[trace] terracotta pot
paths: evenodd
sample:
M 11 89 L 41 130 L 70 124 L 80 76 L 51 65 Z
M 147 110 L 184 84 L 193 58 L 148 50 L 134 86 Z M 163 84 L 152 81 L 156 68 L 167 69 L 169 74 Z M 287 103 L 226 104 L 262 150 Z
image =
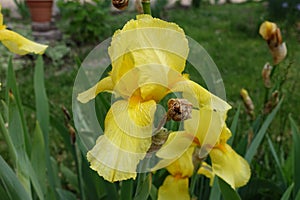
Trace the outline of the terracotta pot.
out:
M 31 18 L 33 22 L 50 22 L 51 20 L 52 14 L 52 10 L 53 0 L 26 0 L 26 3 L 29 8 L 30 14 L 31 14 Z

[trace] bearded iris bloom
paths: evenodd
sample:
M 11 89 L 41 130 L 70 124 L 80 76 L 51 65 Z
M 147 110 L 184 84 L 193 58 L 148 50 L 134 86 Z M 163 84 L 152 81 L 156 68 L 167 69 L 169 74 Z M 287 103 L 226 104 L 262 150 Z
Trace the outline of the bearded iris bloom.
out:
M 186 130 L 173 132 L 171 137 L 161 149 L 157 152 L 157 156 L 163 159 L 157 165 L 166 166 L 182 156 L 184 150 L 190 154 L 193 140 L 196 134 L 202 143 L 209 147 L 214 147 L 224 126 L 226 114 L 230 107 L 227 103 L 189 79 L 183 72 L 189 51 L 188 41 L 183 31 L 178 25 L 153 18 L 149 15 L 138 15 L 136 20 L 130 20 L 122 29 L 115 32 L 108 50 L 112 65 L 112 69 L 108 76 L 89 89 L 79 94 L 77 98 L 83 104 L 93 99 L 101 92 L 111 92 L 116 98 L 106 116 L 104 126 L 104 134 L 99 136 L 94 147 L 86 155 L 90 163 L 90 167 L 106 180 L 112 182 L 135 178 L 137 173 L 137 166 L 145 157 L 151 145 L 153 132 L 155 134 L 154 119 L 158 104 L 167 94 L 180 92 L 183 98 L 189 100 L 195 109 L 192 119 L 193 126 L 188 130 L 188 125 L 184 124 Z M 178 177 L 186 179 L 191 175 L 188 167 L 189 172 L 183 173 Z M 170 168 L 170 173 L 176 177 L 177 171 Z M 230 150 L 224 143 L 220 144 L 220 149 L 222 144 L 226 150 Z M 200 153 L 206 157 L 208 149 Z M 187 185 L 184 179 L 180 184 Z
M 91 168 L 97 171 L 99 175 L 112 182 L 132 178 L 136 179 L 136 168 L 138 164 L 145 156 L 147 151 L 151 145 L 151 138 L 153 131 L 154 114 L 156 109 L 156 103 L 160 101 L 164 96 L 170 92 L 170 89 L 177 79 L 183 79 L 180 73 L 184 70 L 185 60 L 188 54 L 188 43 L 186 38 L 182 29 L 175 24 L 156 19 L 148 15 L 139 15 L 136 20 L 131 20 L 124 26 L 122 30 L 116 31 L 112 39 L 108 52 L 111 59 L 112 69 L 109 76 L 99 81 L 95 86 L 84 92 L 78 95 L 78 101 L 85 103 L 94 98 L 99 92 L 108 91 L 121 98 L 112 104 L 106 116 L 104 134 L 99 137 L 93 149 L 88 152 L 87 157 L 91 164 Z
M 204 175 L 210 179 L 210 185 L 212 186 L 215 175 L 216 176 L 220 177 L 234 189 L 245 185 L 248 181 L 250 177 L 250 168 L 246 160 L 245 160 L 232 149 L 226 142 L 231 136 L 231 132 L 225 125 L 217 141 L 210 144 L 208 141 L 212 141 L 208 132 L 203 135 L 201 123 L 198 130 L 198 131 L 193 141 L 193 143 L 184 154 L 172 163 L 166 168 L 169 172 L 171 174 L 165 178 L 163 185 L 159 188 L 158 195 L 158 199 L 163 200 L 173 199 L 177 197 L 184 200 L 190 199 L 188 182 L 197 166 L 197 162 L 194 161 L 199 160 L 200 166 L 196 173 Z M 168 151 L 163 148 L 156 154 L 163 159 L 167 159 L 167 154 L 176 153 L 175 145 L 172 150 L 169 145 Z M 189 121 L 188 119 L 185 123 L 186 130 L 181 136 L 183 140 L 184 137 L 189 138 L 189 131 L 194 129 L 192 127 L 194 123 L 193 118 Z M 210 157 L 212 165 L 210 165 L 203 161 L 207 152 Z M 196 112 L 192 113 L 195 115 L 200 114 Z M 170 139 L 172 139 L 172 135 L 170 135 Z M 204 141 L 205 145 L 201 145 Z M 161 161 L 160 165 L 165 161 Z M 208 137 L 210 139 L 203 139 Z M 169 140 L 165 143 L 168 144 Z
M 12 52 L 19 55 L 24 55 L 29 53 L 42 54 L 43 54 L 46 49 L 49 46 L 36 43 L 25 38 L 17 33 L 14 32 L 6 29 L 6 27 L 3 23 L 3 16 L 1 12 L 2 7 L 0 3 L 0 40 L 4 46 L 5 46 Z

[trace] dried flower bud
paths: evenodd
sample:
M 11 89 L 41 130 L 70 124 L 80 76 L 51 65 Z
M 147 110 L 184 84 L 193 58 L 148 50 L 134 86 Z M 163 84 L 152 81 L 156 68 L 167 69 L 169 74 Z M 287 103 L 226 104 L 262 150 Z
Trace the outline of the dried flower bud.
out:
M 69 112 L 66 108 L 67 107 L 63 106 L 61 108 L 64 114 L 64 115 L 66 122 L 69 122 L 71 120 L 71 116 Z
M 128 7 L 129 0 L 112 0 L 112 3 L 114 7 L 120 10 L 123 10 Z
M 193 106 L 188 100 L 184 99 L 170 99 L 168 102 L 168 111 L 167 113 L 168 119 L 171 119 L 175 121 L 183 121 L 192 117 L 191 115 Z
M 279 63 L 285 58 L 287 54 L 287 50 L 286 45 L 285 43 L 282 43 L 277 46 L 272 48 L 270 48 L 272 54 L 273 60 L 273 61 L 275 65 Z
M 12 90 L 10 89 L 9 88 L 8 96 L 10 100 L 11 101 L 15 101 L 15 97 Z
M 248 90 L 242 89 L 241 88 L 240 94 L 243 100 L 244 104 L 246 107 L 247 112 L 253 119 L 254 115 L 254 105 L 247 91 Z
M 270 88 L 271 86 L 271 81 L 270 77 L 272 69 L 272 66 L 268 63 L 266 63 L 263 68 L 262 72 L 262 76 L 264 83 L 264 84 L 266 88 Z
M 282 36 L 280 30 L 275 23 L 274 23 L 267 21 L 260 26 L 259 32 L 262 37 L 267 41 L 268 45 L 273 57 L 273 61 L 275 65 L 282 61 L 286 56 L 287 52 L 287 49 L 285 43 L 283 43 L 282 38 Z
M 278 104 L 279 100 L 279 93 L 277 90 L 273 92 L 271 97 L 268 101 L 264 106 L 264 108 L 263 113 L 266 114 L 270 113 L 276 106 Z
M 170 132 L 165 128 L 161 128 L 160 130 L 155 133 L 154 134 L 152 137 L 152 142 L 150 147 L 147 152 L 148 154 L 153 152 L 157 152 L 162 146 L 166 141 L 168 138 Z

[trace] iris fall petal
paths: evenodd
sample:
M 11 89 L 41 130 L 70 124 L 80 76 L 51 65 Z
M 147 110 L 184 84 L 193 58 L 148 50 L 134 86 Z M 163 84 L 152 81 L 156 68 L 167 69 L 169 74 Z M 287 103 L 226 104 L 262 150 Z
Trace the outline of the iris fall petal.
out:
M 190 200 L 188 184 L 188 178 L 183 178 L 183 179 L 175 177 L 171 175 L 168 175 L 164 181 L 163 185 L 159 188 L 158 193 L 158 200 L 166 200 L 175 199 L 186 200 Z
M 108 113 L 105 120 L 105 133 L 97 139 L 96 144 L 88 153 L 87 157 L 91 164 L 91 168 L 98 172 L 99 175 L 105 177 L 103 178 L 111 182 L 123 180 L 136 177 L 136 168 L 138 164 L 144 157 L 151 144 L 151 137 L 152 129 L 148 128 L 141 132 L 135 131 L 152 123 L 154 113 L 156 105 L 154 101 L 151 101 L 129 106 L 127 101 L 121 100 L 114 103 Z M 128 120 L 128 116 L 131 112 L 136 112 L 136 115 L 130 118 L 134 123 L 131 122 L 131 128 L 124 127 L 124 125 Z M 114 116 L 120 112 L 114 113 L 114 109 L 118 109 L 119 106 L 128 109 L 123 111 L 129 114 Z M 144 109 L 135 109 L 135 106 L 139 106 Z M 138 138 L 137 135 L 132 135 L 132 133 L 136 134 L 140 134 Z M 139 118 L 135 117 L 139 115 Z M 133 132 L 128 132 L 130 130 Z
M 46 49 L 49 46 L 45 45 L 39 44 L 35 42 L 31 41 L 20 35 L 12 31 L 4 29 L 5 30 L 0 30 L 0 41 L 12 52 L 20 55 L 24 55 L 29 53 L 42 54 L 43 54 Z
M 231 187 L 235 189 L 235 188 L 240 187 L 246 184 L 250 178 L 250 169 L 249 165 L 246 160 L 239 155 L 227 144 L 222 144 L 224 145 L 219 145 L 212 149 L 210 153 L 210 156 L 212 163 L 213 172 L 218 176 L 228 183 Z
M 112 91 L 114 86 L 113 84 L 110 76 L 107 77 L 101 80 L 95 85 L 91 88 L 79 94 L 78 95 L 77 100 L 81 102 L 82 103 L 86 103 L 91 100 L 95 98 L 100 92 L 107 91 Z

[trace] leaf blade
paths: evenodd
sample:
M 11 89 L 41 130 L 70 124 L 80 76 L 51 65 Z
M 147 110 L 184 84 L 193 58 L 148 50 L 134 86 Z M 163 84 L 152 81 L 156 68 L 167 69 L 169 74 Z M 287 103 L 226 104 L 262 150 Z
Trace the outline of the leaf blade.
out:
M 289 200 L 290 198 L 290 196 L 292 192 L 294 185 L 294 183 L 292 183 L 287 189 L 284 193 L 282 197 L 281 196 L 281 200 Z
M 6 187 L 6 192 L 9 192 L 9 197 L 10 195 L 13 200 L 28 200 L 32 199 L 30 197 L 23 186 L 18 179 L 13 171 L 9 166 L 4 160 L 0 154 L 0 178 L 2 181 L 2 183 L 5 183 Z
M 220 178 L 218 178 L 218 183 L 224 200 L 241 200 L 241 199 L 238 193 L 229 185 L 223 180 Z
M 289 119 L 290 121 L 293 138 L 294 163 L 294 167 L 293 165 L 294 171 L 294 196 L 295 198 L 298 192 L 299 194 L 300 190 L 300 161 L 298 158 L 298 157 L 300 154 L 300 133 L 298 128 L 295 122 L 291 116 L 290 114 Z
M 281 106 L 281 105 L 283 101 L 283 97 L 279 102 L 277 106 L 275 108 L 268 116 L 261 127 L 256 136 L 252 142 L 244 157 L 249 162 L 247 163 L 251 163 L 252 160 L 257 151 L 259 146 L 263 139 L 266 133 L 269 126 L 273 120 L 276 114 Z

